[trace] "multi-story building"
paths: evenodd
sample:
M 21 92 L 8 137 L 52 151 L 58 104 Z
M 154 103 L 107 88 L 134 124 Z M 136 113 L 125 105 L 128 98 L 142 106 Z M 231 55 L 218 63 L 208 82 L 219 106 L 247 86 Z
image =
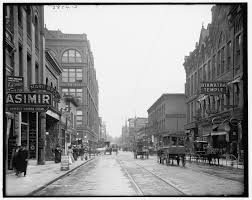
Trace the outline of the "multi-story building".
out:
M 59 109 L 61 112 L 61 116 L 60 121 L 61 125 L 60 128 L 61 128 L 59 136 L 58 143 L 64 150 L 65 155 L 69 146 L 73 144 L 77 144 L 79 142 L 76 140 L 80 140 L 80 137 L 76 129 L 76 125 L 77 109 L 79 105 L 78 103 L 78 99 L 77 98 L 70 95 L 67 95 L 62 98 L 60 103 L 59 105 Z
M 38 164 L 45 164 L 45 160 L 49 159 L 47 155 L 47 145 L 52 146 L 56 144 L 58 136 L 60 114 L 58 108 L 58 101 L 60 96 L 57 91 L 59 86 L 59 80 L 62 70 L 59 64 L 55 59 L 52 54 L 45 50 L 44 25 L 44 10 L 43 6 L 37 6 L 13 4 L 4 4 L 4 22 L 5 26 L 4 35 L 5 44 L 4 55 L 4 64 L 5 74 L 4 79 L 6 82 L 6 92 L 22 92 L 18 95 L 22 98 L 11 105 L 12 109 L 17 109 L 10 111 L 9 100 L 4 102 L 8 106 L 4 106 L 5 114 L 4 130 L 6 130 L 6 167 L 11 168 L 11 158 L 13 154 L 15 146 L 20 145 L 25 145 L 29 152 L 30 159 L 37 159 Z M 44 92 L 51 93 L 52 100 L 52 104 L 48 105 L 48 109 L 41 109 L 38 104 L 39 98 Z M 16 88 L 9 88 L 13 83 L 9 84 L 10 79 L 16 81 Z M 29 104 L 25 99 L 28 94 L 30 95 Z M 51 139 L 48 144 L 46 132 Z M 17 104 L 22 100 L 22 106 Z
M 171 94 L 167 93 L 169 94 L 164 94 L 147 110 L 148 114 L 148 129 L 149 133 L 154 140 L 154 146 L 158 146 L 162 145 L 162 142 L 169 144 L 173 142 L 176 142 L 177 138 L 183 137 L 184 133 L 184 126 L 186 122 L 186 111 L 185 98 L 185 94 L 179 93 L 175 94 Z
M 79 99 L 79 106 L 77 110 L 77 114 L 76 118 L 77 128 L 78 135 L 88 140 L 90 144 L 98 142 L 99 128 L 99 124 L 98 91 L 98 83 L 96 77 L 96 71 L 94 67 L 94 61 L 92 52 L 86 34 L 65 34 L 60 31 L 55 31 L 49 30 L 45 28 L 46 46 L 55 56 L 60 64 L 62 65 L 63 69 L 61 84 L 60 85 L 63 96 L 69 94 Z
M 231 153 L 238 157 L 241 153 L 243 149 L 242 140 L 247 137 L 244 133 L 245 124 L 243 116 L 246 111 L 246 99 L 244 95 L 246 93 L 244 81 L 246 81 L 246 63 L 246 33 L 244 24 L 246 20 L 246 4 L 231 4 L 229 5 L 217 5 L 212 7 L 212 22 L 208 25 L 206 29 L 202 26 L 200 37 L 194 50 L 185 59 L 184 66 L 186 74 L 186 81 L 185 88 L 187 112 L 187 120 L 185 128 L 193 141 L 198 139 L 207 141 L 215 148 L 219 148 L 225 153 Z M 201 81 L 215 83 L 224 82 L 226 92 L 221 92 L 214 94 L 201 94 Z
M 134 144 L 137 139 L 137 134 L 138 130 L 146 126 L 148 122 L 148 118 L 140 117 L 135 117 L 133 118 L 129 118 L 128 121 L 129 124 L 128 127 L 129 136 L 128 137 L 131 150 L 132 149 L 133 149 Z

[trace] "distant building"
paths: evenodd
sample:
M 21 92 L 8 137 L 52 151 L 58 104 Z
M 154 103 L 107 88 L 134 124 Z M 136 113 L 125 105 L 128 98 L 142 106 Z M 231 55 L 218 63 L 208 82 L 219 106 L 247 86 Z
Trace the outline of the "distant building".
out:
M 98 82 L 96 78 L 96 71 L 94 67 L 94 61 L 92 52 L 86 34 L 65 34 L 58 30 L 49 30 L 45 28 L 46 48 L 50 50 L 53 55 L 57 58 L 58 62 L 62 65 L 63 69 L 62 77 L 60 85 L 61 89 L 62 95 L 71 95 L 79 99 L 79 106 L 77 109 L 76 123 L 77 125 L 76 129 L 77 129 L 78 136 L 87 139 L 89 142 L 89 144 L 94 144 L 98 142 L 99 132 L 99 119 L 98 96 Z
M 244 4 L 232 4 L 228 5 L 217 5 L 212 7 L 212 22 L 205 28 L 202 26 L 200 37 L 195 48 L 185 59 L 184 66 L 186 74 L 186 81 L 185 88 L 187 112 L 187 120 L 185 128 L 192 141 L 197 140 L 201 140 L 208 141 L 214 148 L 218 148 L 224 153 L 231 153 L 239 157 L 243 155 L 243 138 L 247 138 L 247 132 L 245 115 L 247 111 L 246 96 L 246 71 L 247 67 L 246 58 L 246 51 L 247 47 L 246 40 L 246 5 Z M 216 83 L 221 81 L 225 83 L 226 92 L 221 92 L 214 94 L 203 94 L 201 90 L 201 82 L 204 81 Z
M 167 93 L 169 94 L 164 94 L 147 110 L 148 114 L 148 127 L 149 127 L 148 131 L 151 136 L 155 146 L 162 145 L 160 141 L 164 141 L 164 136 L 167 144 L 175 141 L 179 137 L 183 137 L 184 133 L 184 126 L 186 122 L 186 115 L 185 94 L 180 93 L 176 94 L 171 94 Z
M 129 138 L 130 148 L 133 148 L 133 146 L 135 142 L 137 139 L 137 134 L 138 130 L 139 130 L 147 125 L 148 121 L 148 118 L 138 117 L 134 117 L 136 118 L 129 118 L 128 121 L 129 125 L 128 128 L 129 134 Z

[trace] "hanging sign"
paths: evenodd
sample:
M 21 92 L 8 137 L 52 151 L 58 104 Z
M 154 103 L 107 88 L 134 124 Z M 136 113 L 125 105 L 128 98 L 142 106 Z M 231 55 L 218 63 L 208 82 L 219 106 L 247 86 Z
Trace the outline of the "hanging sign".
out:
M 7 91 L 10 92 L 23 92 L 24 88 L 24 82 L 23 77 L 11 76 L 7 76 Z
M 220 82 L 201 82 L 201 94 L 216 95 L 222 94 L 226 94 L 227 92 L 227 82 L 222 82 L 218 81 Z
M 30 85 L 30 91 L 34 91 L 43 90 L 50 92 L 53 94 L 53 97 L 59 100 L 61 97 L 58 91 L 54 88 L 48 85 L 44 84 L 34 84 Z

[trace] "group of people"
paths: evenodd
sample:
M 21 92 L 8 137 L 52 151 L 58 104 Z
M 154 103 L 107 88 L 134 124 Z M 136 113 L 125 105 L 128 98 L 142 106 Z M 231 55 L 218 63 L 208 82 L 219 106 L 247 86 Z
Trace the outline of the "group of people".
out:
M 13 169 L 14 169 L 17 176 L 18 176 L 22 173 L 24 173 L 24 176 L 26 176 L 27 167 L 28 161 L 28 149 L 27 151 L 26 146 L 22 145 L 23 146 L 17 146 L 17 148 L 16 148 L 13 156 L 12 163 Z
M 67 153 L 69 157 L 69 163 L 71 164 L 75 161 L 77 161 L 79 156 L 81 157 L 81 160 L 83 160 L 85 156 L 85 160 L 89 159 L 88 158 L 87 154 L 88 152 L 88 148 L 83 146 L 82 144 L 82 146 L 78 147 L 80 146 L 69 146 L 68 149 Z

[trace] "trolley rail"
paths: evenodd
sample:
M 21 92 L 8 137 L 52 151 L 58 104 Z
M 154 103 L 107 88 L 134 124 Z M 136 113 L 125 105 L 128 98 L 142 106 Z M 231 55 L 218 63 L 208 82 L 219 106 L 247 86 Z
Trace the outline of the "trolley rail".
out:
M 167 185 L 174 190 L 177 191 L 178 194 L 175 196 L 186 196 L 188 195 L 171 183 L 168 182 L 156 174 L 150 171 L 141 165 L 135 162 L 133 163 L 138 166 L 138 167 L 152 175 L 154 178 L 159 180 L 160 181 L 161 181 Z M 143 196 L 145 195 L 144 192 L 139 185 L 135 179 L 123 165 L 122 165 L 120 160 L 118 159 L 117 159 L 120 165 L 126 173 L 132 182 L 133 184 L 136 188 L 138 192 L 138 195 L 142 195 Z M 169 196 L 171 194 L 165 194 Z M 126 160 L 125 162 L 127 162 Z

